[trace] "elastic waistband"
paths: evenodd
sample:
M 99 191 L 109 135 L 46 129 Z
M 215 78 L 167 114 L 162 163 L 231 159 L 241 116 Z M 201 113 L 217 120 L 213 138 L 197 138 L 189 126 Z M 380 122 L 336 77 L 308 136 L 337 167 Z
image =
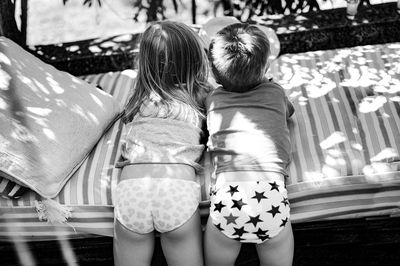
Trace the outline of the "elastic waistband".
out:
M 238 171 L 234 172 L 226 172 L 218 173 L 216 176 L 216 180 L 219 182 L 232 182 L 263 181 L 272 182 L 274 182 L 272 181 L 285 183 L 285 177 L 282 173 L 274 172 L 266 172 L 246 171 Z
M 125 166 L 124 166 L 121 173 L 120 180 L 134 179 L 139 178 L 165 178 L 180 179 L 192 181 L 196 181 L 195 169 L 191 166 L 183 164 L 130 164 Z

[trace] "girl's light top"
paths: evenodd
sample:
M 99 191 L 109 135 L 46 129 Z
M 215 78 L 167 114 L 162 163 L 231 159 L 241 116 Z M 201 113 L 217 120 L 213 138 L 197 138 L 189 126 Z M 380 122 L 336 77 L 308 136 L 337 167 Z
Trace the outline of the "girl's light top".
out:
M 117 164 L 117 167 L 122 167 L 129 164 L 183 164 L 191 166 L 197 171 L 201 168 L 198 163 L 202 155 L 205 146 L 200 144 L 200 139 L 202 134 L 201 125 L 203 121 L 199 114 L 188 105 L 184 104 L 175 104 L 171 106 L 170 110 L 156 99 L 151 99 L 142 105 L 140 111 L 134 117 L 132 121 L 127 124 L 126 129 L 126 134 L 122 148 L 122 154 L 123 160 Z

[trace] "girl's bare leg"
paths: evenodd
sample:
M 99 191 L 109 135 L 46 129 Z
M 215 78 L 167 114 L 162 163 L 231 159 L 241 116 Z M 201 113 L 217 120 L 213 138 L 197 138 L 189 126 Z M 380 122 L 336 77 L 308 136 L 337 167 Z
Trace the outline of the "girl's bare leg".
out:
M 207 224 L 205 235 L 205 260 L 207 266 L 232 266 L 234 265 L 241 248 L 241 242 L 228 238 L 213 225 L 209 217 Z
M 167 261 L 169 266 L 203 266 L 202 236 L 200 220 L 200 216 L 197 210 L 190 219 L 184 224 L 180 227 L 172 231 L 165 233 L 161 233 L 161 243 L 164 255 Z
M 139 234 L 131 231 L 126 228 L 117 220 L 115 220 L 114 225 L 114 238 L 113 242 L 114 262 L 114 266 L 150 266 L 154 250 L 154 234 L 153 232 L 146 234 Z
M 283 230 L 282 230 L 280 234 L 273 238 L 263 243 L 256 246 L 257 251 L 260 261 L 260 266 L 291 266 L 293 261 L 294 245 L 294 241 L 292 229 L 290 222 L 289 221 Z

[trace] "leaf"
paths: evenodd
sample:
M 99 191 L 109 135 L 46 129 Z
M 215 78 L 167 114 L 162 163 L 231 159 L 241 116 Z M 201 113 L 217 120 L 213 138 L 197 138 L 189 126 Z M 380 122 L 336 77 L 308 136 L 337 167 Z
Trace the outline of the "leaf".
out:
M 92 0 L 84 0 L 83 5 L 85 5 L 83 6 L 88 5 L 90 8 L 92 4 Z
M 175 12 L 178 13 L 178 5 L 177 0 L 172 0 Z

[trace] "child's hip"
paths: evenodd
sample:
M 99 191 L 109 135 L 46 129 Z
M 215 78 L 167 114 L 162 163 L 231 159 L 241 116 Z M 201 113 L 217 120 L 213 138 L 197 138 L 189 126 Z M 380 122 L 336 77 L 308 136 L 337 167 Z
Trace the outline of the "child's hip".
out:
M 239 181 L 232 181 L 235 176 L 229 175 L 221 179 L 219 175 L 216 182 L 211 189 L 211 197 L 210 217 L 214 225 L 218 227 L 222 233 L 228 237 L 242 242 L 261 243 L 279 234 L 283 229 L 290 218 L 290 208 L 285 184 L 283 180 L 267 180 L 265 176 L 260 175 L 257 179 L 255 174 L 253 180 Z M 269 175 L 268 178 L 274 175 Z
M 192 181 L 176 179 L 158 178 L 134 178 L 132 179 L 123 180 L 116 186 L 114 203 L 115 209 L 115 216 L 118 221 L 127 228 L 132 231 L 143 234 L 151 232 L 155 230 L 162 233 L 174 230 L 184 224 L 193 214 L 197 210 L 200 197 L 200 187 L 198 183 Z

